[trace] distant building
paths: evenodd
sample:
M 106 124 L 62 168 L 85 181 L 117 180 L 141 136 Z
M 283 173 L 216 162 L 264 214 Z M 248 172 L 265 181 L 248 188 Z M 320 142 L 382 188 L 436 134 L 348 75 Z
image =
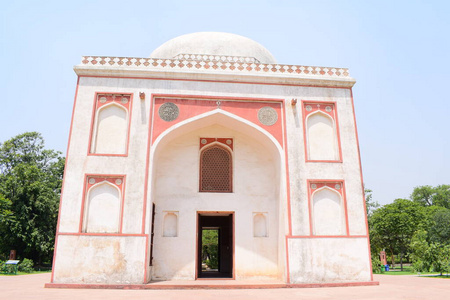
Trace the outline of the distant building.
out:
M 346 69 L 277 64 L 270 52 L 254 41 L 238 35 L 223 33 L 195 33 L 178 37 L 163 44 L 147 58 L 85 56 L 74 69 L 78 76 L 59 218 L 52 278 L 52 283 L 140 284 L 155 280 L 192 280 L 205 277 L 244 279 L 274 279 L 293 284 L 367 282 L 372 280 L 368 234 L 352 90 L 355 81 Z M 202 232 L 207 229 L 218 231 L 218 269 L 211 271 L 202 267 Z

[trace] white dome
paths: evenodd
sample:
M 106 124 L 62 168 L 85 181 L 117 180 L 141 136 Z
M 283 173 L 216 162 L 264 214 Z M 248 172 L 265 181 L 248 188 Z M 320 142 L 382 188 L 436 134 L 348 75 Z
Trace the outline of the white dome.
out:
M 260 44 L 248 38 L 234 34 L 218 32 L 199 32 L 180 36 L 170 40 L 163 44 L 155 50 L 154 50 L 150 56 L 152 58 L 167 58 L 171 59 L 180 54 L 194 54 L 247 57 L 254 58 L 262 63 L 276 63 L 276 60 L 270 52 Z

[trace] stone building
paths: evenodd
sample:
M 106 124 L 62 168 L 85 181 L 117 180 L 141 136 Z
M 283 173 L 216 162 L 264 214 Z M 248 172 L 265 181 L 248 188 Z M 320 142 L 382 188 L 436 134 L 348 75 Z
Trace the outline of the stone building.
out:
M 352 92 L 355 81 L 345 68 L 336 68 L 278 64 L 270 52 L 253 40 L 229 33 L 195 33 L 178 37 L 163 44 L 147 58 L 85 56 L 74 69 L 78 76 L 59 217 L 52 277 L 52 284 L 139 284 L 160 280 L 197 280 L 205 277 L 228 278 L 236 280 L 276 280 L 291 284 L 320 283 L 360 283 L 372 281 L 369 243 L 358 141 Z M 215 230 L 218 235 L 218 269 L 205 270 L 202 260 L 202 236 L 205 230 Z

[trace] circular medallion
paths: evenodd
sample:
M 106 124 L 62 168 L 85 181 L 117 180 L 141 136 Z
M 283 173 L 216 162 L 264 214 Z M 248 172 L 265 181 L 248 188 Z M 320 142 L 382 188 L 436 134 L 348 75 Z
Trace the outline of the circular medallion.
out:
M 340 190 L 341 186 L 340 184 L 336 184 L 335 187 L 335 189 Z
M 205 139 L 201 139 L 201 142 L 204 146 L 207 142 L 207 140 Z
M 307 111 L 311 111 L 312 110 L 312 106 L 311 105 L 307 105 L 306 108 Z
M 315 184 L 311 184 L 311 189 L 316 189 L 317 187 L 317 185 Z
M 227 145 L 231 145 L 232 143 L 232 142 L 229 138 L 226 142 Z
M 332 110 L 331 106 L 326 106 L 325 110 L 328 112 L 331 112 Z
M 124 104 L 128 103 L 128 99 L 124 97 L 121 99 L 121 103 Z
M 274 125 L 277 122 L 278 118 L 277 112 L 271 107 L 265 106 L 267 107 L 262 107 L 258 112 L 258 118 L 261 123 L 268 126 Z
M 122 180 L 120 179 L 116 179 L 115 181 L 116 185 L 121 185 L 122 184 Z
M 104 103 L 108 100 L 107 99 L 106 97 L 100 97 L 99 101 L 101 102 L 99 103 Z
M 178 117 L 179 113 L 179 109 L 178 106 L 173 103 L 169 102 L 162 104 L 159 109 L 159 115 L 162 120 L 169 122 L 174 120 Z
M 89 184 L 95 184 L 96 180 L 93 178 L 91 178 L 88 180 Z

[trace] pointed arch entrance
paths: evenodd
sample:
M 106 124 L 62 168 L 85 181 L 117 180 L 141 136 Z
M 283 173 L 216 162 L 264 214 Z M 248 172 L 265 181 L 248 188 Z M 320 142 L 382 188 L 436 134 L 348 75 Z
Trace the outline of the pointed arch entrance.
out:
M 201 228 L 221 230 L 224 235 L 219 234 L 222 240 L 221 249 L 222 270 L 215 274 L 219 277 L 240 279 L 253 278 L 283 278 L 285 271 L 285 252 L 284 243 L 280 243 L 285 234 L 284 229 L 285 201 L 281 201 L 284 197 L 282 169 L 283 151 L 277 140 L 267 132 L 253 123 L 225 111 L 218 109 L 175 124 L 156 138 L 151 150 L 150 163 L 151 181 L 150 187 L 151 202 L 156 207 L 152 265 L 151 280 L 195 279 L 207 276 L 201 269 Z M 200 191 L 201 157 L 208 148 L 200 149 L 200 137 L 215 138 L 233 138 L 233 150 L 229 157 L 232 161 L 232 192 Z M 167 210 L 176 211 L 178 215 L 179 231 L 177 237 L 164 237 L 161 230 L 162 212 Z M 254 235 L 253 214 L 262 212 L 267 216 L 267 235 Z M 230 223 L 218 219 L 233 216 L 233 230 L 228 230 Z

